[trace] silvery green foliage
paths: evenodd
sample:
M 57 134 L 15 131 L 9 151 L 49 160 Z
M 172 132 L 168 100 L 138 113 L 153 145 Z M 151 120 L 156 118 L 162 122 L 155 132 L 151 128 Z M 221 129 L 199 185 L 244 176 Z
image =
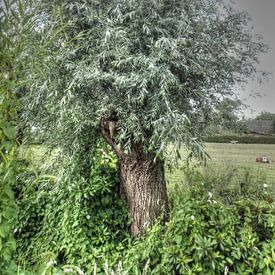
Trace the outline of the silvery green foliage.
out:
M 256 66 L 259 54 L 267 49 L 260 38 L 253 35 L 248 26 L 249 16 L 245 13 L 238 12 L 221 1 L 207 0 L 140 0 L 80 1 L 71 1 L 51 2 L 44 16 L 45 22 L 41 26 L 42 39 L 45 44 L 49 40 L 46 52 L 38 56 L 33 55 L 32 59 L 38 59 L 40 63 L 39 69 L 29 68 L 26 81 L 29 92 L 25 98 L 25 120 L 30 121 L 47 141 L 54 141 L 57 145 L 75 152 L 87 145 L 90 149 L 100 134 L 99 127 L 99 117 L 106 117 L 115 112 L 118 118 L 116 136 L 116 142 L 124 150 L 129 152 L 134 144 L 142 144 L 144 149 L 151 151 L 162 157 L 166 155 L 168 144 L 174 144 L 175 153 L 182 144 L 188 145 L 199 156 L 203 151 L 198 138 L 202 132 L 201 122 L 202 115 L 206 123 L 211 117 L 211 112 L 223 97 L 232 95 L 234 85 L 245 82 L 249 78 L 257 76 Z

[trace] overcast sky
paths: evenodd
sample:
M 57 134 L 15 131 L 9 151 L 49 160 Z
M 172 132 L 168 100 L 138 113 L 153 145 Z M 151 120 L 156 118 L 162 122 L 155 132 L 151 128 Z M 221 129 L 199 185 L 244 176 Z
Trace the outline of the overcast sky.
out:
M 261 56 L 260 61 L 261 62 L 259 68 L 262 70 L 272 73 L 270 77 L 269 81 L 261 85 L 256 82 L 249 83 L 243 92 L 241 98 L 245 98 L 245 102 L 251 106 L 250 109 L 245 112 L 246 116 L 251 117 L 255 117 L 259 112 L 263 111 L 267 111 L 275 113 L 275 0 L 233 0 L 234 6 L 238 9 L 247 11 L 251 15 L 252 19 L 252 23 L 254 27 L 255 33 L 262 35 L 264 39 L 264 41 L 270 48 L 269 52 Z M 250 96 L 256 93 L 260 93 L 263 94 L 262 98 Z

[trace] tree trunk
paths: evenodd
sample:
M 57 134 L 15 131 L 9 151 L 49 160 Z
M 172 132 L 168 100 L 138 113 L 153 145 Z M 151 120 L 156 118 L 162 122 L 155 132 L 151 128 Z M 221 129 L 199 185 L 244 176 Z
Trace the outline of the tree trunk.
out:
M 164 162 L 158 159 L 154 160 L 154 155 L 146 154 L 142 152 L 136 152 L 128 156 L 124 156 L 120 158 L 120 176 L 123 194 L 126 200 L 132 221 L 130 230 L 133 237 L 145 232 L 159 217 L 165 220 L 168 210 L 168 204 L 167 193 L 164 174 Z
M 132 220 L 130 231 L 132 236 L 136 236 L 144 233 L 159 217 L 163 220 L 167 219 L 168 209 L 168 201 L 164 170 L 164 162 L 158 158 L 153 154 L 144 153 L 142 147 L 137 145 L 135 147 L 130 154 L 126 154 L 116 145 L 109 129 L 109 125 L 108 120 L 101 119 L 101 131 L 103 136 L 106 141 L 113 149 L 116 153 L 119 159 L 120 179 L 120 193 L 122 198 L 126 200 L 130 216 Z

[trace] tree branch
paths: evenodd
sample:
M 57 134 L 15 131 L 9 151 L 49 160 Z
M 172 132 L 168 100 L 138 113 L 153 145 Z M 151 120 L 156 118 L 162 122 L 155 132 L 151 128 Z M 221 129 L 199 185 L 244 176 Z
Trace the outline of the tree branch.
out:
M 124 154 L 123 150 L 121 150 L 110 136 L 109 132 L 106 129 L 105 125 L 106 119 L 105 121 L 102 117 L 100 120 L 100 127 L 102 135 L 106 142 L 110 145 L 117 155 L 119 157 L 123 157 L 124 155 Z

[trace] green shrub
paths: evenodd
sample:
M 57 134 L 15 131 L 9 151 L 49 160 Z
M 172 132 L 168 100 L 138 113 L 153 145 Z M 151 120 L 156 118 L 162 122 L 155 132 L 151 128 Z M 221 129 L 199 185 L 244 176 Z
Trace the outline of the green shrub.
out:
M 233 141 L 238 141 L 238 143 L 251 144 L 275 144 L 275 136 L 273 135 L 266 136 L 266 135 L 257 136 L 247 135 L 240 136 L 234 135 L 223 135 L 219 136 L 210 136 L 204 139 L 205 142 L 222 143 L 230 143 L 230 141 L 235 140 Z
M 16 206 L 13 192 L 12 191 L 11 185 L 16 179 L 16 169 L 17 171 L 16 154 L 17 147 L 16 140 L 16 99 L 14 95 L 15 84 L 13 77 L 13 71 L 7 69 L 10 63 L 9 53 L 2 51 L 3 45 L 8 42 L 4 34 L 7 29 L 7 21 L 1 13 L 0 20 L 1 29 L 0 27 L 0 66 L 1 70 L 0 79 L 0 274 L 14 274 L 16 269 L 13 257 L 16 245 L 13 235 L 13 226 L 16 215 Z M 8 77 L 3 77 L 2 70 L 4 67 L 5 73 Z
M 42 174 L 37 176 L 31 170 L 23 173 L 16 187 L 17 198 L 19 210 L 16 228 L 16 237 L 18 245 L 17 254 L 17 263 L 23 268 L 32 270 L 46 262 L 53 262 L 58 266 L 68 265 L 77 266 L 90 274 L 96 262 L 102 271 L 106 260 L 113 264 L 119 260 L 120 252 L 124 249 L 129 237 L 128 232 L 129 221 L 125 204 L 118 196 L 118 180 L 116 159 L 102 149 L 98 149 L 92 157 L 96 159 L 93 164 L 89 181 L 80 176 L 73 166 L 69 166 L 57 177 Z
M 16 192 L 19 208 L 19 216 L 16 235 L 18 245 L 17 260 L 21 268 L 31 270 L 21 274 L 66 274 L 65 271 L 71 270 L 71 274 L 93 274 L 95 269 L 97 274 L 223 274 L 228 271 L 232 274 L 273 274 L 275 270 L 275 209 L 270 198 L 271 190 L 262 186 L 266 184 L 264 176 L 255 176 L 250 170 L 231 168 L 219 171 L 208 168 L 207 170 L 185 169 L 186 185 L 178 184 L 169 187 L 169 196 L 171 211 L 169 221 L 165 224 L 157 224 L 143 237 L 131 240 L 128 233 L 129 222 L 125 205 L 118 197 L 117 163 L 113 156 L 105 153 L 101 148 L 96 151 L 89 182 L 83 178 L 70 166 L 58 177 L 42 174 L 37 176 L 31 171 L 22 173 Z
M 227 270 L 232 274 L 272 274 L 275 270 L 275 209 L 264 203 L 256 203 L 249 200 L 241 201 L 230 206 L 224 206 L 197 189 L 192 189 L 183 195 L 180 190 L 176 190 L 176 194 L 169 222 L 164 226 L 158 225 L 153 228 L 146 238 L 137 241 L 125 252 L 124 261 L 124 268 L 131 274 L 141 274 L 142 270 L 146 267 L 150 274 L 224 274 Z
M 253 168 L 240 167 L 231 165 L 224 167 L 220 166 L 219 169 L 209 165 L 207 167 L 198 169 L 197 167 L 183 167 L 184 180 L 184 184 L 190 187 L 195 187 L 201 189 L 206 193 L 211 192 L 217 200 L 224 204 L 231 204 L 236 201 L 243 199 L 263 200 L 270 203 L 275 200 L 275 183 L 268 179 L 267 175 L 259 171 L 254 171 Z
M 16 269 L 14 262 L 13 256 L 15 251 L 16 245 L 15 240 L 13 236 L 13 226 L 15 221 L 16 215 L 16 206 L 15 202 L 14 195 L 10 186 L 10 181 L 14 179 L 13 170 L 12 166 L 7 167 L 2 163 L 0 163 L 0 274 L 13 274 Z

